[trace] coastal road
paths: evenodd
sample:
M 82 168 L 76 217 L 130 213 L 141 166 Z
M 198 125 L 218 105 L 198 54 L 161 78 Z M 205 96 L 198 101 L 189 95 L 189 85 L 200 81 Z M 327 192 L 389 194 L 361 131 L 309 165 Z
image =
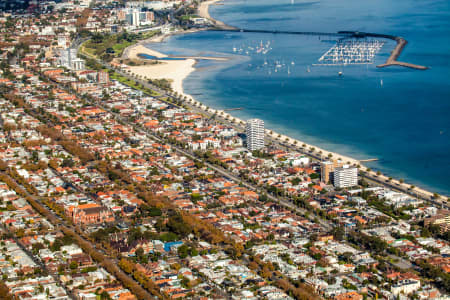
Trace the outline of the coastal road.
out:
M 111 113 L 117 120 L 132 126 L 139 134 L 145 134 L 148 138 L 161 143 L 170 144 L 173 150 L 182 155 L 194 161 L 202 162 L 208 167 L 224 177 L 232 181 L 260 194 L 267 191 L 265 189 L 250 183 L 230 172 L 230 171 L 205 161 L 196 157 L 194 153 L 188 150 L 179 147 L 159 137 L 154 135 L 150 131 L 141 129 L 135 124 L 124 118 L 117 113 L 113 112 L 108 108 L 99 103 L 95 103 L 103 109 Z M 295 212 L 305 216 L 307 212 L 307 210 L 300 208 L 286 198 L 282 197 L 276 197 L 270 194 L 266 194 L 269 200 L 279 203 Z M 333 227 L 332 224 L 321 219 L 318 219 L 320 224 L 326 231 L 330 231 Z M 315 222 L 314 218 L 310 215 L 309 220 Z
M 380 177 L 372 172 L 365 172 L 362 177 L 376 184 L 404 193 L 432 204 L 442 207 L 449 208 L 448 204 L 421 193 L 416 190 L 411 190 L 403 185 L 397 185 L 391 182 L 387 182 L 380 179 Z M 239 132 L 244 132 L 244 127 L 238 123 L 232 121 L 221 115 L 215 110 L 207 108 L 206 106 L 198 102 L 192 100 L 190 101 L 183 101 L 183 104 L 190 110 L 208 117 L 214 116 L 221 121 L 220 122 L 233 127 Z M 152 84 L 133 75 L 114 68 L 108 63 L 96 59 L 97 62 L 107 69 L 111 69 L 120 75 L 136 82 L 147 88 L 152 89 L 161 95 L 157 97 L 160 100 L 172 105 L 174 103 L 167 102 L 162 98 L 168 98 L 177 100 L 181 100 L 183 99 L 178 99 L 168 92 Z M 308 151 L 299 145 L 281 141 L 281 138 L 275 138 L 272 136 L 267 135 L 267 140 L 279 146 L 291 151 L 296 151 L 305 155 L 317 161 L 323 161 L 324 157 L 319 153 L 312 151 Z

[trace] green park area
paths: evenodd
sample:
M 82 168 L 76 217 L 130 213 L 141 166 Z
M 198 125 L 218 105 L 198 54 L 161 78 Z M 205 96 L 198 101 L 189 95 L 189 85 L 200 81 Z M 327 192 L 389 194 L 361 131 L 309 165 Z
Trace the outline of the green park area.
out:
M 83 44 L 81 48 L 81 52 L 93 58 L 100 59 L 108 62 L 117 57 L 120 57 L 125 49 L 130 46 L 140 41 L 148 39 L 159 33 L 159 31 L 151 31 L 144 33 L 128 33 L 126 32 L 118 34 L 93 34 L 89 40 Z

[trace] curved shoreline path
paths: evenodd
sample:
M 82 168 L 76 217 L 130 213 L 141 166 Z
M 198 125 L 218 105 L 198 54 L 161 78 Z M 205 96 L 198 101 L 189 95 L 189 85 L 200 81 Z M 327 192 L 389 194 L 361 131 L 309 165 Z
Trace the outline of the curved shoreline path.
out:
M 201 2 L 198 8 L 198 13 L 200 17 L 208 19 L 218 28 L 220 28 L 224 30 L 238 30 L 238 28 L 231 26 L 228 25 L 221 21 L 215 19 L 210 16 L 209 11 L 209 5 L 222 1 L 223 0 L 211 0 L 207 1 Z

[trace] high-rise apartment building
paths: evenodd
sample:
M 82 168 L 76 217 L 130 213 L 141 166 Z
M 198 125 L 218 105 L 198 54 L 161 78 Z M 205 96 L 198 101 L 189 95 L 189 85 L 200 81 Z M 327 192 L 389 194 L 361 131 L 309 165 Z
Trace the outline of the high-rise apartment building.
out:
M 264 121 L 259 119 L 251 119 L 247 121 L 246 125 L 247 145 L 247 149 L 250 151 L 258 150 L 263 148 L 264 146 Z
M 355 186 L 358 184 L 358 168 L 347 165 L 343 165 L 345 166 L 335 168 L 334 173 L 334 186 L 338 188 L 345 188 Z
M 325 183 L 332 183 L 333 181 L 333 177 L 335 168 L 343 166 L 343 162 L 340 160 L 335 160 L 331 161 L 327 161 L 321 162 L 321 181 Z

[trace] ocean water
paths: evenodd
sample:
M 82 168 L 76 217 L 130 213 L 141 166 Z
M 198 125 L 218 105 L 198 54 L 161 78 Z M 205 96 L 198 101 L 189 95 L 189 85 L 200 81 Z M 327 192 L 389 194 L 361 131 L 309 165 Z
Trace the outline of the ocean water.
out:
M 225 56 L 231 59 L 226 62 L 199 61 L 196 70 L 183 82 L 185 91 L 213 108 L 227 108 L 244 107 L 244 110 L 230 112 L 243 119 L 255 117 L 264 119 L 267 127 L 330 150 L 360 159 L 379 158 L 377 162 L 366 163 L 372 168 L 398 178 L 404 178 L 406 182 L 446 195 L 450 193 L 450 0 L 419 1 L 415 0 L 372 0 L 366 1 L 350 0 L 294 1 L 286 0 L 225 0 L 225 5 L 212 5 L 209 10 L 212 16 L 238 28 L 295 31 L 333 32 L 350 30 L 399 35 L 409 42 L 398 60 L 429 66 L 429 70 L 421 71 L 397 67 L 378 69 L 376 65 L 385 61 L 396 44 L 388 40 L 370 65 L 316 66 L 318 60 L 335 42 L 336 36 L 314 36 L 229 32 L 202 32 L 171 37 L 161 44 L 151 44 L 152 48 L 169 54 Z M 255 51 L 261 45 L 271 49 L 266 55 Z

